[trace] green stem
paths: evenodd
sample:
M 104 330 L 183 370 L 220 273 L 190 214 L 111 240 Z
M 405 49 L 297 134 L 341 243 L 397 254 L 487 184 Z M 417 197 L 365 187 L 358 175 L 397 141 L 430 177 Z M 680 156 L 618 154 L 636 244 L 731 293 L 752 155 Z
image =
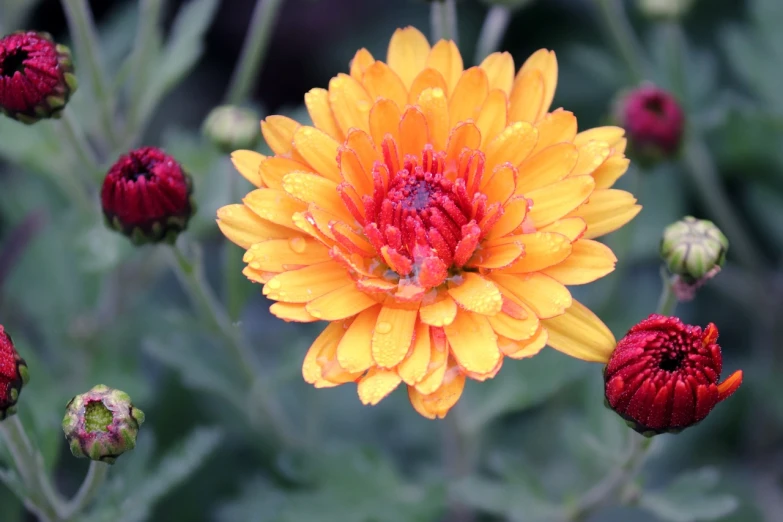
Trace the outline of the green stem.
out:
M 282 4 L 282 0 L 258 0 L 253 12 L 248 33 L 245 39 L 239 60 L 233 74 L 229 89 L 226 96 L 227 104 L 238 104 L 244 102 L 248 97 L 253 83 L 258 75 L 268 46 L 272 36 L 272 31 L 276 21 L 279 10 Z
M 114 127 L 114 105 L 99 54 L 100 45 L 92 16 L 87 0 L 62 0 L 62 5 L 67 18 L 70 32 L 82 61 L 79 65 L 87 69 L 93 91 L 98 101 L 104 133 L 112 146 L 116 145 L 117 137 Z
M 502 5 L 493 5 L 488 11 L 486 16 L 478 39 L 474 61 L 476 64 L 480 63 L 490 54 L 498 50 L 510 22 L 512 13 L 510 8 Z
M 62 518 L 66 520 L 73 520 L 88 506 L 105 482 L 110 466 L 111 465 L 101 462 L 95 461 L 91 461 L 88 472 L 82 484 L 75 497 L 69 503 Z
M 125 130 L 125 140 L 132 139 L 135 135 L 136 131 L 140 124 L 141 107 L 146 89 L 149 83 L 149 61 L 154 58 L 156 34 L 161 14 L 163 0 L 141 0 L 139 7 L 139 17 L 133 53 L 130 92 L 130 102 L 127 114 L 127 124 Z
M 478 430 L 473 431 L 466 429 L 460 421 L 459 411 L 456 406 L 444 419 L 442 429 L 442 449 L 445 474 L 451 481 L 458 481 L 473 473 L 477 460 L 478 442 Z M 469 507 L 464 504 L 457 498 L 449 498 L 448 520 L 452 522 L 472 522 L 475 518 L 474 514 Z
M 432 36 L 434 41 L 438 41 L 442 39 L 452 40 L 458 45 L 458 28 L 456 6 L 456 0 L 436 0 L 431 3 L 431 18 Z
M 678 301 L 676 294 L 673 287 L 673 278 L 668 273 L 664 266 L 661 270 L 662 289 L 657 308 L 656 313 L 666 316 L 672 316 L 675 312 Z
M 647 76 L 645 71 L 649 70 L 646 58 L 637 40 L 632 27 L 627 17 L 622 0 L 595 0 L 597 4 L 608 33 L 618 52 L 624 61 L 635 83 L 641 83 Z
M 89 171 L 88 182 L 92 182 L 102 176 L 100 164 L 93 150 L 86 139 L 79 124 L 74 121 L 71 111 L 66 108 L 62 115 L 60 122 L 66 138 L 76 154 L 84 169 Z

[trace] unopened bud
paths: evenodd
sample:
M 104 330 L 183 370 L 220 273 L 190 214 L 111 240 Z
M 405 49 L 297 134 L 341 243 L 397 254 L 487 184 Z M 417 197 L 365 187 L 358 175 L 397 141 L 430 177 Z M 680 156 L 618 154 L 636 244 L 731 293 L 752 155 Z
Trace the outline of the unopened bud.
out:
M 68 404 L 63 423 L 63 430 L 74 456 L 113 464 L 120 455 L 127 451 L 134 449 L 139 429 L 145 418 L 144 413 L 132 405 L 130 397 L 124 392 L 99 384 L 86 393 L 74 397 Z
M 16 413 L 17 409 L 16 405 L 22 388 L 29 380 L 28 370 L 25 361 L 20 357 L 15 348 L 11 338 L 5 331 L 2 325 L 0 325 L 0 421 Z
M 672 94 L 653 85 L 644 85 L 637 88 L 621 93 L 616 100 L 614 108 L 614 118 L 618 124 L 626 129 L 629 142 L 630 153 L 643 162 L 650 163 L 673 156 L 680 150 L 685 127 L 685 115 L 679 103 Z
M 670 272 L 681 277 L 685 283 L 695 284 L 718 271 L 724 263 L 729 244 L 725 235 L 709 220 L 699 220 L 689 216 L 665 228 L 660 249 L 661 255 Z
M 260 138 L 260 116 L 254 110 L 227 105 L 218 107 L 212 110 L 204 122 L 203 129 L 204 134 L 223 152 L 232 152 L 236 150 L 253 149 L 257 144 Z

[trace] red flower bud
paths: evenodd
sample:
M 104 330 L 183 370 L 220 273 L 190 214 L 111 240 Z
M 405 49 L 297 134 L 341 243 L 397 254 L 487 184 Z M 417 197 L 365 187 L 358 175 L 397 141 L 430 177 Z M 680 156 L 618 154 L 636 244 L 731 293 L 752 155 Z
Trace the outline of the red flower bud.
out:
M 159 149 L 152 147 L 146 147 L 134 150 L 123 156 L 113 165 L 107 174 L 103 184 L 101 195 L 103 211 L 109 226 L 128 236 L 137 244 L 162 241 L 173 242 L 181 231 L 186 228 L 194 209 L 192 198 L 192 180 L 176 160 Z
M 29 381 L 29 375 L 25 361 L 20 357 L 15 348 L 11 338 L 5 331 L 2 325 L 0 325 L 0 421 L 16 413 L 16 404 L 23 385 Z
M 630 145 L 634 153 L 646 159 L 670 156 L 677 152 L 681 143 L 684 129 L 685 117 L 680 105 L 671 93 L 651 85 L 645 85 L 627 93 L 622 97 L 618 107 L 618 119 L 620 123 L 627 131 Z
M 655 314 L 633 327 L 617 345 L 605 369 L 605 394 L 608 405 L 638 431 L 648 436 L 664 432 L 676 432 L 702 421 L 717 404 L 735 392 L 742 382 L 742 371 L 736 371 L 723 382 L 718 384 L 722 368 L 721 348 L 717 343 L 718 329 L 711 323 L 705 328 L 683 324 L 678 318 Z
M 77 87 L 77 82 L 74 75 L 70 51 L 66 46 L 56 44 L 48 33 L 17 32 L 0 39 L 0 110 L 8 116 L 30 125 L 42 118 L 59 117 L 60 113 Z

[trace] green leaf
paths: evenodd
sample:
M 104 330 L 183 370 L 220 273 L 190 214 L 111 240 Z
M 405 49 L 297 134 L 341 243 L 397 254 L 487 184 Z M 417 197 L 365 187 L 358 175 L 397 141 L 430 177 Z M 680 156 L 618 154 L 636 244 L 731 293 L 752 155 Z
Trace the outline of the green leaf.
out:
M 639 501 L 639 505 L 664 520 L 674 522 L 692 522 L 704 520 L 717 520 L 733 512 L 738 506 L 737 499 L 730 495 L 710 493 L 719 482 L 719 473 L 714 468 L 705 468 L 684 473 L 677 478 L 661 491 L 643 493 Z
M 500 482 L 475 476 L 463 478 L 451 487 L 450 493 L 452 497 L 467 505 L 481 512 L 501 517 L 513 522 L 551 522 L 562 519 L 562 509 L 540 498 L 518 482 Z

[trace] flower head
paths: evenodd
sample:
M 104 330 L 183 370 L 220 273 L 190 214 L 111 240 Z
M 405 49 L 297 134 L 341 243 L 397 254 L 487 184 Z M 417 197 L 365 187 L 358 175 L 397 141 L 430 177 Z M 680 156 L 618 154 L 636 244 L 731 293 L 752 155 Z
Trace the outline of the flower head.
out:
M 718 227 L 708 220 L 698 220 L 690 215 L 667 227 L 664 232 L 660 249 L 662 257 L 670 272 L 679 276 L 689 283 L 694 283 L 704 278 L 723 265 L 729 245 L 728 240 Z
M 644 85 L 624 94 L 620 99 L 617 108 L 617 118 L 621 125 L 627 130 L 632 150 L 641 158 L 649 160 L 674 155 L 679 149 L 684 131 L 685 117 L 681 106 L 671 93 L 652 85 Z
M 509 53 L 493 53 L 479 66 L 465 70 L 455 43 L 441 40 L 432 47 L 418 30 L 410 28 L 395 31 L 384 63 L 362 48 L 354 57 L 349 72 L 331 79 L 328 89 L 313 89 L 304 96 L 314 126 L 305 126 L 280 115 L 262 121 L 262 133 L 275 156 L 239 150 L 231 156 L 239 171 L 257 187 L 239 204 L 220 208 L 217 222 L 225 235 L 246 250 L 244 275 L 264 285 L 264 294 L 275 302 L 270 311 L 286 321 L 331 321 L 304 358 L 304 380 L 322 388 L 356 381 L 361 402 L 374 405 L 403 382 L 417 411 L 428 418 L 443 417 L 460 397 L 467 377 L 481 381 L 495 376 L 506 356 L 519 359 L 536 355 L 546 344 L 581 359 L 606 362 L 616 341 L 593 313 L 573 299 L 566 285 L 590 283 L 612 271 L 616 260 L 610 249 L 593 239 L 623 226 L 640 211 L 632 194 L 609 188 L 628 169 L 622 128 L 606 127 L 577 133 L 576 117 L 563 109 L 549 112 L 558 76 L 555 54 L 542 49 L 528 59 L 517 74 Z
M 134 449 L 139 429 L 145 418 L 144 413 L 133 405 L 130 398 L 126 393 L 98 384 L 85 394 L 75 396 L 68 404 L 63 423 L 64 434 L 69 443 L 73 455 L 79 458 L 85 457 L 112 465 L 120 455 L 127 451 Z
M 8 116 L 24 123 L 31 124 L 43 118 L 59 117 L 60 113 L 77 87 L 77 81 L 74 75 L 70 51 L 66 46 L 55 43 L 49 34 L 31 31 L 14 33 L 0 39 L 0 110 Z
M 257 113 L 250 109 L 228 105 L 217 107 L 211 111 L 205 120 L 203 127 L 204 134 L 222 151 L 228 152 L 238 149 L 246 149 L 255 147 L 260 138 Z
M 722 369 L 721 347 L 717 344 L 718 329 L 711 323 L 705 328 L 683 324 L 678 318 L 653 314 L 649 318 L 634 326 L 618 344 L 605 370 L 605 392 L 608 405 L 631 424 L 634 429 L 646 435 L 679 431 L 703 420 L 717 404 L 732 395 L 742 383 L 742 371 L 736 371 L 723 382 L 718 383 Z
M 4 329 L 0 324 L 0 421 L 16 413 L 16 404 L 23 386 L 29 381 L 29 375 L 26 363 L 17 352 L 10 335 Z
M 129 237 L 137 244 L 162 241 L 173 242 L 181 231 L 185 229 L 194 210 L 194 204 L 191 198 L 192 192 L 192 180 L 176 160 L 159 149 L 152 147 L 144 147 L 132 151 L 121 157 L 110 169 L 106 176 L 102 187 L 101 196 L 103 212 L 110 226 Z

